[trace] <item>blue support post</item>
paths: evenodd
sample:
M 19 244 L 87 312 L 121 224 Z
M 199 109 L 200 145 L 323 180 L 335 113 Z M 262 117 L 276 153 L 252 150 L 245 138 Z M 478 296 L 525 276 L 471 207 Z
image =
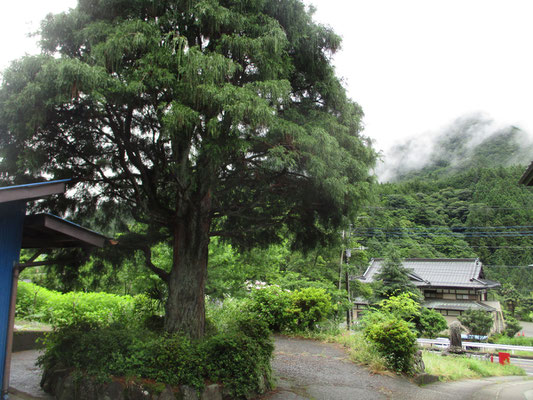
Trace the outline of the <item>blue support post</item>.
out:
M 0 385 L 4 381 L 5 365 L 7 350 L 6 346 L 7 342 L 9 313 L 10 309 L 11 292 L 14 266 L 19 261 L 26 204 L 25 201 L 14 201 L 12 202 L 0 203 L 0 328 Z M 2 396 L 8 391 L 7 387 L 2 387 Z

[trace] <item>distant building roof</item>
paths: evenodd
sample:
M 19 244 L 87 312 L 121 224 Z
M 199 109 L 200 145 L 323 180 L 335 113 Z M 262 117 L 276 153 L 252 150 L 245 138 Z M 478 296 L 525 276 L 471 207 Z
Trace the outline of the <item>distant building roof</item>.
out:
M 481 262 L 478 259 L 470 258 L 468 259 L 405 259 L 402 263 L 403 267 L 409 271 L 409 275 L 413 283 L 418 287 L 446 287 L 476 289 L 491 288 L 501 286 L 496 282 L 484 279 L 484 276 Z M 380 272 L 384 259 L 378 258 L 370 260 L 372 261 L 362 277 L 360 277 L 360 281 L 365 282 L 373 282 L 375 275 Z
M 533 186 L 533 162 L 531 162 L 531 163 L 519 181 L 519 184 L 523 184 L 529 186 Z

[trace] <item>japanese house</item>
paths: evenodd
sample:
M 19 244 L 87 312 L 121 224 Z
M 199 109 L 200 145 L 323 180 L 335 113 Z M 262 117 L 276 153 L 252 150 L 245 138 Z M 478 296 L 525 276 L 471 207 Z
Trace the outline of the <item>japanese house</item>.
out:
M 414 284 L 422 293 L 424 297 L 423 306 L 441 313 L 449 323 L 455 320 L 467 310 L 481 310 L 493 314 L 494 324 L 492 331 L 499 332 L 504 329 L 504 321 L 501 307 L 499 301 L 488 301 L 488 291 L 501 286 L 498 282 L 485 279 L 482 264 L 478 259 L 472 258 L 468 259 L 403 259 L 403 267 L 409 271 L 409 277 Z M 371 260 L 370 265 L 362 276 L 357 279 L 364 283 L 370 283 L 374 281 L 374 276 L 380 272 L 384 259 L 377 258 Z M 354 313 L 356 317 L 364 311 L 368 304 L 364 299 L 358 298 L 355 302 Z

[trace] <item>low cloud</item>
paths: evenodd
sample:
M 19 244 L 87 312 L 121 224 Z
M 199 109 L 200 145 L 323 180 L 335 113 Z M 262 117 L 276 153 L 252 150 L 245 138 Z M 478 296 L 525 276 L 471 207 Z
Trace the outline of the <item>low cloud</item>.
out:
M 490 167 L 500 165 L 528 164 L 533 158 L 533 137 L 518 127 L 500 124 L 483 114 L 471 114 L 459 118 L 443 129 L 432 131 L 407 139 L 403 143 L 397 144 L 384 153 L 383 160 L 378 166 L 376 172 L 380 181 L 385 182 L 408 176 L 425 169 L 428 171 L 448 173 L 475 166 L 484 167 Z

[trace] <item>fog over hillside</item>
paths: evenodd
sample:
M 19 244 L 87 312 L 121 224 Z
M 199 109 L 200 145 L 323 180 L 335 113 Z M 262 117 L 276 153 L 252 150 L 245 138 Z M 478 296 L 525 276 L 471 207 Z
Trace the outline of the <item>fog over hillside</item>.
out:
M 432 176 L 450 174 L 458 171 L 475 167 L 490 167 L 516 165 L 528 165 L 533 158 L 533 134 L 524 131 L 517 127 L 500 125 L 482 114 L 475 114 L 459 118 L 443 129 L 415 136 L 402 143 L 392 146 L 384 155 L 377 168 L 378 179 L 383 182 L 419 176 Z

